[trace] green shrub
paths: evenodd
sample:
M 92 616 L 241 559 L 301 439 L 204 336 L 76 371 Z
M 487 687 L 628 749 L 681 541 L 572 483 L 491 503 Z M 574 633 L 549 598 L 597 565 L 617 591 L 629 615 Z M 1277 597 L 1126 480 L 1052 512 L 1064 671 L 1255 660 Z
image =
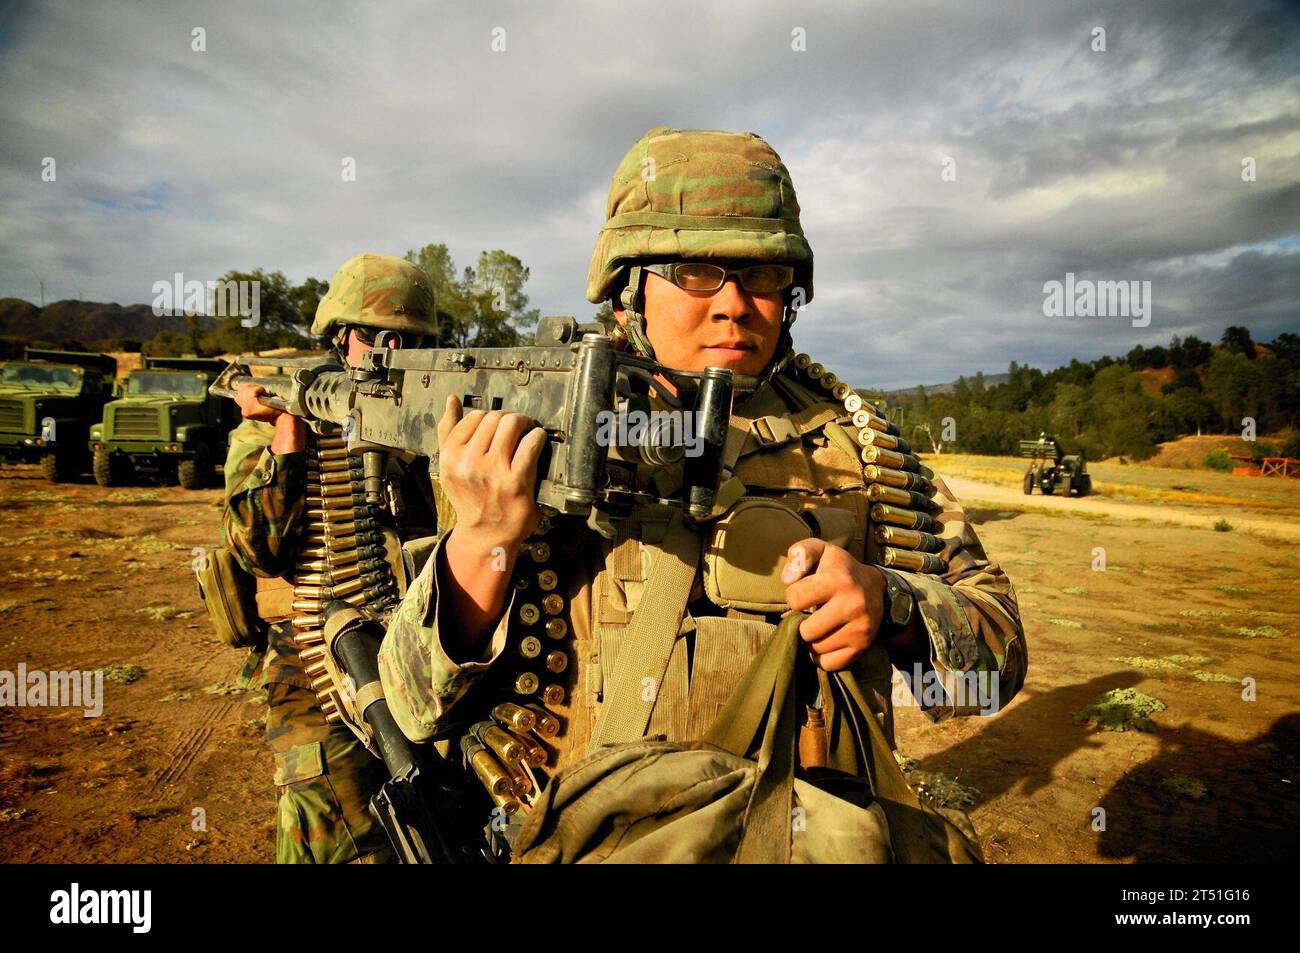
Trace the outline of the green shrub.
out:
M 1226 451 L 1221 449 L 1216 449 L 1208 452 L 1204 458 L 1204 466 L 1210 469 L 1222 471 L 1226 471 L 1230 469 L 1232 465 L 1232 461 Z

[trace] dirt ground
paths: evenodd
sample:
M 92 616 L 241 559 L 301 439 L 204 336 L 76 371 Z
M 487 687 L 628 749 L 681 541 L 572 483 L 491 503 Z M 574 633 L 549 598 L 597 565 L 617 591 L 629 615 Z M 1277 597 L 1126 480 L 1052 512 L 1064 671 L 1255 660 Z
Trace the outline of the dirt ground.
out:
M 1004 565 L 1017 587 L 1031 656 L 1027 687 L 1001 714 L 931 724 L 913 707 L 898 710 L 900 752 L 915 760 L 913 776 L 952 801 L 967 800 L 990 862 L 1260 861 L 1294 858 L 1300 826 L 1297 767 L 1300 751 L 1300 664 L 1295 651 L 1300 603 L 1300 483 L 1133 466 L 1093 466 L 1098 492 L 1088 506 L 1018 495 L 1019 461 L 945 456 L 932 461 L 963 499 L 990 554 Z M 0 469 L 0 670 L 108 670 L 103 715 L 87 719 L 79 709 L 0 707 L 0 861 L 267 862 L 274 856 L 272 761 L 261 740 L 261 694 L 236 686 L 244 654 L 219 645 L 206 622 L 191 567 L 195 549 L 219 541 L 219 490 L 188 492 L 171 486 L 104 490 L 90 483 L 51 487 L 32 466 Z M 1135 689 L 1167 706 L 1151 715 L 1151 730 L 1109 731 L 1073 718 L 1106 691 Z M 1222 517 L 1234 525 L 1230 531 L 1211 528 Z
M 104 680 L 103 715 L 86 718 L 81 709 L 0 707 L 0 860 L 11 862 L 199 862 L 268 861 L 274 857 L 272 760 L 262 740 L 263 707 L 259 692 L 236 690 L 245 654 L 217 642 L 200 601 L 192 568 L 193 548 L 219 544 L 220 490 L 187 491 L 177 487 L 98 488 L 92 481 L 56 486 L 45 483 L 35 467 L 4 467 L 0 472 L 0 669 L 103 670 L 132 682 Z

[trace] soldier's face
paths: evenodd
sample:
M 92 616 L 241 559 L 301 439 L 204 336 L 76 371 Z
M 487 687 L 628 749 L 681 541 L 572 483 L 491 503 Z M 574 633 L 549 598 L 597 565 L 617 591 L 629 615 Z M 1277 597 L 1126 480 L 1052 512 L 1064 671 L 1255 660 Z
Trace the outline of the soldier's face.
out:
M 355 368 L 360 367 L 366 354 L 373 350 L 373 345 L 362 342 L 350 327 L 347 330 L 344 354 L 349 366 Z
M 782 293 L 758 294 L 745 291 L 735 276 L 730 277 L 716 292 L 694 292 L 685 290 L 659 275 L 647 273 L 644 293 L 647 334 L 658 360 L 667 366 L 686 371 L 701 371 L 710 366 L 728 368 L 739 374 L 754 375 L 761 373 L 773 356 L 779 341 L 784 305 Z

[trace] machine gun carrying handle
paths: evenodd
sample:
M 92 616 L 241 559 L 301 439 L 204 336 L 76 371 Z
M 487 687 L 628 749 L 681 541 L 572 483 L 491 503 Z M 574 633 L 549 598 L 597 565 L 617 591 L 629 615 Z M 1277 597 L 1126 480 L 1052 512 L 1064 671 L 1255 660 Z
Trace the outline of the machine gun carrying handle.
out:
M 208 389 L 211 394 L 232 399 L 236 398 L 238 389 L 246 385 L 254 385 L 265 389 L 268 378 L 261 378 L 247 374 L 228 375 L 224 374 Z M 258 401 L 264 406 L 283 412 L 288 412 L 289 408 L 286 400 L 271 393 L 265 392 L 256 396 Z

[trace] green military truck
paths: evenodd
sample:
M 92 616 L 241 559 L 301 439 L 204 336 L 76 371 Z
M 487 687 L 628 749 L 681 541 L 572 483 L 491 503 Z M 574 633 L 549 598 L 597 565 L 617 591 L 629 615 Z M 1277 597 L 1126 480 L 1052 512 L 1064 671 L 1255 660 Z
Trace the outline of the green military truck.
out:
M 69 481 L 90 468 L 87 440 L 91 424 L 100 419 L 105 404 L 112 399 L 117 364 L 113 357 L 103 354 L 27 348 L 23 360 L 0 363 L 0 458 L 8 462 L 40 462 L 45 478 L 53 482 Z
M 212 482 L 215 466 L 224 461 L 229 433 L 240 420 L 235 403 L 209 395 L 209 386 L 226 365 L 222 360 L 184 356 L 180 357 L 146 357 L 144 367 L 129 374 L 119 388 L 121 396 L 104 407 L 103 422 L 91 428 L 89 444 L 93 457 L 93 471 L 97 484 L 107 487 L 127 484 L 141 471 L 174 480 L 187 489 L 201 488 Z

